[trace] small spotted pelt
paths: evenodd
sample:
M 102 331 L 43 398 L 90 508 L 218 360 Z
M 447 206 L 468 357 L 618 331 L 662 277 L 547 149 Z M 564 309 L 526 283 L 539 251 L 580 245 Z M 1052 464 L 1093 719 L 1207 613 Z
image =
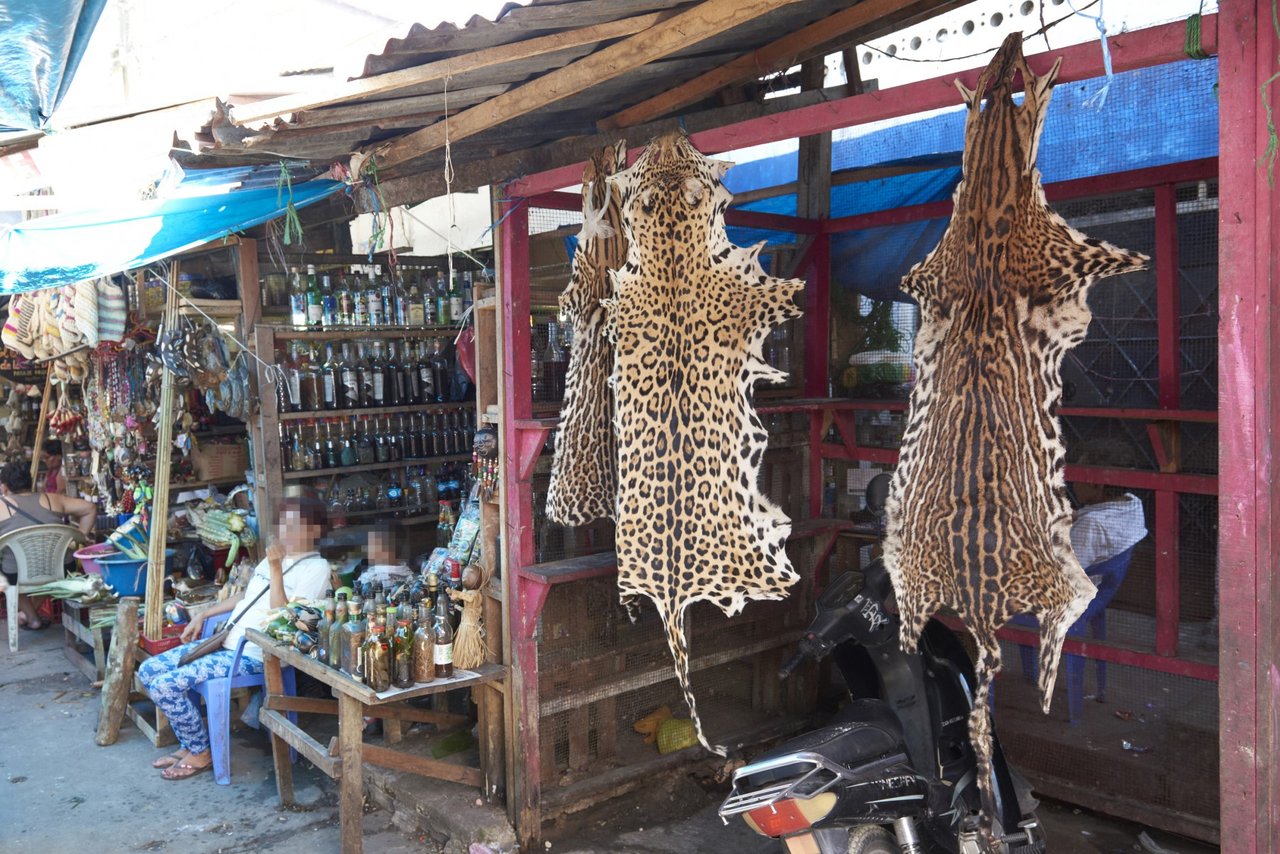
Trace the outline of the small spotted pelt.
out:
M 560 311 L 571 325 L 573 341 L 546 505 L 546 515 L 552 521 L 566 525 L 584 525 L 596 519 L 613 517 L 616 496 L 616 442 L 612 425 L 613 405 L 608 380 L 613 364 L 613 348 L 604 333 L 605 312 L 600 302 L 611 295 L 610 272 L 619 268 L 627 254 L 618 201 L 619 192 L 606 180 L 626 165 L 626 142 L 620 141 L 597 152 L 584 169 L 582 192 L 584 221 L 573 260 L 570 281 L 560 299 Z
M 978 648 L 977 678 L 968 728 L 977 756 L 985 833 L 997 835 L 991 776 L 992 732 L 987 696 L 1001 662 L 997 630 L 1018 613 L 1035 613 L 1041 624 L 1039 684 L 1043 709 L 1048 711 L 1065 633 L 1085 609 L 1096 591 L 1073 554 L 1069 536 L 1071 517 L 1064 481 L 1064 447 L 1055 409 L 1061 398 L 1060 368 L 1065 353 L 1085 339 L 1091 315 L 1085 298 L 1101 277 L 1143 269 L 1148 258 L 1081 234 L 1048 209 L 1035 159 L 1058 64 L 1038 78 L 1023 59 L 1020 35 L 1008 36 L 972 91 L 957 83 L 967 106 L 962 182 L 954 193 L 954 213 L 940 244 L 905 277 L 902 290 L 919 302 L 921 321 L 913 355 L 917 376 L 899 462 L 891 484 L 884 558 L 896 590 L 903 650 L 913 651 L 928 619 L 941 608 L 952 609 L 962 617 Z M 1026 98 L 1020 107 L 1013 102 L 1013 78 L 1020 71 Z
M 758 262 L 760 247 L 738 248 L 725 235 L 723 215 L 732 197 L 721 181 L 728 164 L 708 160 L 679 132 L 655 139 L 630 168 L 615 175 L 628 250 L 625 264 L 613 276 L 615 297 L 605 302 L 616 357 L 612 376 L 618 449 L 617 543 L 619 593 L 630 609 L 641 595 L 652 599 L 661 615 L 679 681 L 703 746 L 722 754 L 705 736 L 689 683 L 689 653 L 684 626 L 686 609 L 694 602 L 708 600 L 732 617 L 751 599 L 781 599 L 798 578 L 784 550 L 791 526 L 787 516 L 759 491 L 760 468 L 768 437 L 750 401 L 756 382 L 780 382 L 786 375 L 763 362 L 762 347 L 770 328 L 801 313 L 793 298 L 804 282 L 769 277 Z

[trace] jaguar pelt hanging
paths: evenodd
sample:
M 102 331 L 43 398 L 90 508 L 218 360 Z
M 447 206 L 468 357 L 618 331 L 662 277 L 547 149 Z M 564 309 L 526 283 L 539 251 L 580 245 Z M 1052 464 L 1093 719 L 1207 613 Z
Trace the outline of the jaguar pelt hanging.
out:
M 757 488 L 768 436 L 752 406 L 751 395 L 756 382 L 780 382 L 787 376 L 763 362 L 762 345 L 772 327 L 801 313 L 792 299 L 804 282 L 768 277 L 757 259 L 762 245 L 742 249 L 729 243 L 722 218 L 731 196 L 720 181 L 730 164 L 708 161 L 681 133 L 653 140 L 633 166 L 610 179 L 618 189 L 628 250 L 625 264 L 613 276 L 615 297 L 605 302 L 616 357 L 612 377 L 618 447 L 617 548 L 620 597 L 633 610 L 639 596 L 651 598 L 662 618 L 677 675 L 703 746 L 722 754 L 704 735 L 689 683 L 689 654 L 685 631 L 685 610 L 696 601 L 710 601 L 731 617 L 750 599 L 781 599 L 798 578 L 784 550 L 791 520 Z
M 626 258 L 626 246 L 618 203 L 618 193 L 606 179 L 626 165 L 626 143 L 621 141 L 596 153 L 584 169 L 582 192 L 584 221 L 573 260 L 570 281 L 560 299 L 560 310 L 572 327 L 573 341 L 546 505 L 547 518 L 564 525 L 584 525 L 596 519 L 613 517 L 616 497 L 616 444 L 612 423 L 612 398 L 607 383 L 613 364 L 613 348 L 604 335 L 605 313 L 599 302 L 612 294 L 609 272 L 617 269 Z
M 1101 277 L 1143 269 L 1148 258 L 1081 234 L 1048 209 L 1035 159 L 1058 64 L 1038 78 L 1023 59 L 1020 35 L 1010 34 L 971 91 L 957 82 L 967 108 L 962 182 L 955 191 L 953 217 L 938 246 L 904 278 L 902 289 L 919 303 L 921 322 L 913 353 L 918 381 L 911 394 L 909 418 L 888 501 L 889 526 L 884 552 L 902 618 L 900 639 L 904 650 L 913 651 L 928 619 L 942 607 L 956 610 L 977 642 L 977 683 L 968 730 L 978 757 L 985 832 L 992 833 L 995 810 L 990 778 L 991 734 L 988 694 L 1002 661 L 996 631 L 1018 613 L 1034 613 L 1041 623 L 1039 685 L 1043 710 L 1048 711 L 1064 637 L 1096 592 L 1073 553 L 1069 536 L 1072 515 L 1065 491 L 1063 440 L 1054 410 L 1061 398 L 1060 366 L 1066 352 L 1084 340 L 1091 317 L 1085 297 Z M 1020 107 L 1012 101 L 1014 75 L 1020 71 L 1026 98 Z

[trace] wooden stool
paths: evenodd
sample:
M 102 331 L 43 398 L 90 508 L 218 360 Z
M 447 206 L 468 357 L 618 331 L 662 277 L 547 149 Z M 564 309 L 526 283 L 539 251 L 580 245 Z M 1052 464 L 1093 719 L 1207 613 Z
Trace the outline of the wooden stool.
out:
M 64 654 L 69 661 L 92 682 L 99 682 L 104 678 L 110 633 L 110 628 L 91 629 L 90 624 L 98 611 L 111 612 L 115 606 L 88 606 L 67 599 L 62 606 L 62 623 L 64 630 Z

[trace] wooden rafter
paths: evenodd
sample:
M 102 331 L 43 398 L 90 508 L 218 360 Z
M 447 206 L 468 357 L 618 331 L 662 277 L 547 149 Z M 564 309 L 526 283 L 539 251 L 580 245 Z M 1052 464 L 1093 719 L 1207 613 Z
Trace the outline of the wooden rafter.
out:
M 938 7 L 936 2 L 905 3 L 900 0 L 863 0 L 855 5 L 827 17 L 693 79 L 601 120 L 597 125 L 602 131 L 632 126 L 657 119 L 702 100 L 720 90 L 787 68 L 820 52 L 842 36 L 865 29 L 890 15 L 896 20 L 902 12 L 912 13 L 911 7 Z
M 483 49 L 422 65 L 348 82 L 324 92 L 292 94 L 247 105 L 232 112 L 235 122 L 242 126 L 305 110 L 309 110 L 354 99 L 380 95 L 492 66 L 528 59 L 562 50 L 628 36 L 646 30 L 672 13 L 659 12 L 631 17 Z
M 605 80 L 616 78 L 634 69 L 677 52 L 798 0 L 705 0 L 698 5 L 668 17 L 647 29 L 537 78 L 526 84 L 462 112 L 445 123 L 441 122 L 369 149 L 378 159 L 380 168 L 387 168 L 444 147 L 446 140 L 461 140 L 580 92 Z

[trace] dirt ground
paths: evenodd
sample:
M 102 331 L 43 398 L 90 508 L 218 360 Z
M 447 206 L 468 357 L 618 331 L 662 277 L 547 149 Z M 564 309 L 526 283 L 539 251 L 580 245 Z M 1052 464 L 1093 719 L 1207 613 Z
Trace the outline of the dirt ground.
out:
M 22 632 L 20 652 L 13 654 L 0 645 L 0 852 L 36 850 L 50 852 L 135 852 L 324 854 L 339 851 L 334 782 L 301 761 L 294 772 L 299 807 L 284 811 L 277 804 L 267 739 L 247 728 L 233 737 L 231 786 L 217 786 L 208 773 L 180 782 L 165 781 L 148 764 L 161 753 L 128 721 L 115 745 L 98 748 L 93 741 L 100 695 L 63 655 L 61 629 L 54 627 L 42 632 Z M 751 833 L 741 821 L 723 825 L 715 811 L 726 789 L 677 775 L 596 810 L 548 826 L 549 851 L 580 854 L 728 852 L 748 854 L 780 851 L 775 842 Z M 1144 829 L 1047 802 L 1041 809 L 1053 854 L 1088 854 L 1149 851 L 1153 854 L 1200 854 L 1216 850 L 1165 834 L 1149 832 L 1158 848 L 1143 847 L 1138 836 Z M 405 833 L 387 811 L 370 808 L 365 817 L 365 851 L 496 854 L 470 845 L 460 834 L 442 843 L 421 833 Z

